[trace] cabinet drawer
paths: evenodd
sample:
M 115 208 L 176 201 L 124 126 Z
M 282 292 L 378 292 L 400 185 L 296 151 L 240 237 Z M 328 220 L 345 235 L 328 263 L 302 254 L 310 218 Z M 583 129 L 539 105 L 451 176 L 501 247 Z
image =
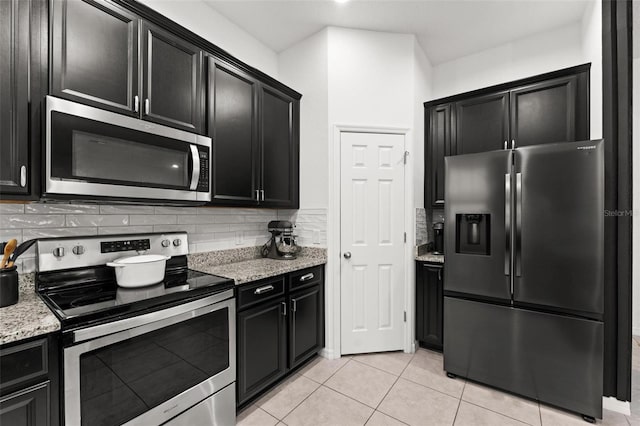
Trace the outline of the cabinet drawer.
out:
M 37 377 L 48 375 L 48 362 L 47 339 L 42 339 L 6 348 L 0 350 L 0 389 L 5 389 L 30 380 Z
M 276 297 L 283 296 L 285 291 L 284 281 L 284 277 L 280 276 L 278 277 L 270 278 L 248 285 L 239 287 L 237 291 L 238 310 L 243 309 L 269 299 Z
M 302 288 L 305 288 L 311 285 L 322 281 L 323 277 L 323 271 L 324 265 L 314 267 L 294 272 L 289 275 L 289 290 L 292 291 Z

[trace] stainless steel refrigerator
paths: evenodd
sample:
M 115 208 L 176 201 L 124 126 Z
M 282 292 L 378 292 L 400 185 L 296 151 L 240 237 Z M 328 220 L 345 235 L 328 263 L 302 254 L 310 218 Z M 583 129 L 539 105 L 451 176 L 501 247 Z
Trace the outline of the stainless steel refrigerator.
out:
M 602 417 L 603 372 L 604 190 L 604 144 L 601 140 L 531 146 L 515 149 L 449 157 L 445 158 L 445 252 L 446 270 L 444 282 L 444 369 L 450 374 L 457 375 L 579 413 L 589 420 Z

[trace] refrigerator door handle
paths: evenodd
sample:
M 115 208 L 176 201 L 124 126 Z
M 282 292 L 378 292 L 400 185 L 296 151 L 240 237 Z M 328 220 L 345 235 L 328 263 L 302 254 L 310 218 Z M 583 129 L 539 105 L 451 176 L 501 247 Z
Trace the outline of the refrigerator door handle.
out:
M 505 248 L 504 269 L 504 273 L 507 277 L 511 275 L 511 206 L 511 174 L 505 174 L 505 220 Z
M 521 245 L 522 234 L 521 236 L 522 224 L 522 173 L 516 173 L 516 219 L 515 230 L 516 234 L 515 249 L 515 276 L 520 277 L 522 272 L 521 263 L 522 256 L 521 249 L 522 243 Z

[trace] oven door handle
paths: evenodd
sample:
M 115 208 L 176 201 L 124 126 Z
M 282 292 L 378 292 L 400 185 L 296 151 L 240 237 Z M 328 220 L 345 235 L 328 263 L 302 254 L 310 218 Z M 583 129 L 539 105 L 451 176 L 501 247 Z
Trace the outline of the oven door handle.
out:
M 200 162 L 199 153 L 196 145 L 192 144 L 190 145 L 191 157 L 191 163 L 192 169 L 190 190 L 195 191 L 198 186 L 200 174 Z

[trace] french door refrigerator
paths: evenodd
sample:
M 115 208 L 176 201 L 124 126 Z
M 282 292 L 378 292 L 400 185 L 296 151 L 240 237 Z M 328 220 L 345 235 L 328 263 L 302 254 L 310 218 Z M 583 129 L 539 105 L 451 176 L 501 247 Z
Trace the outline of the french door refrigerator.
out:
M 601 140 L 542 145 L 445 158 L 445 255 L 447 272 L 444 283 L 444 368 L 447 372 L 582 414 L 588 420 L 602 417 L 603 351 L 604 144 Z

